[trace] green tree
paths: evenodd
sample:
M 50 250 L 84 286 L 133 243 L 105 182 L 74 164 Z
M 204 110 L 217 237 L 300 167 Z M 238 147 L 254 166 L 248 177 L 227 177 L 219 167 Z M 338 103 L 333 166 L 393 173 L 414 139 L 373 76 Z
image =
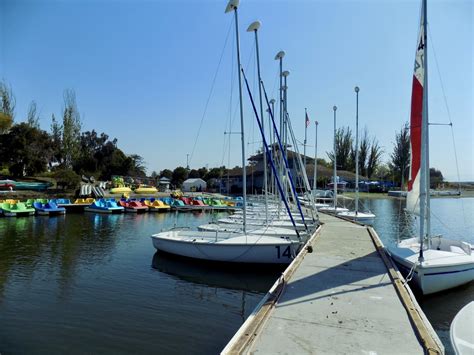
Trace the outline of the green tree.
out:
M 353 141 L 352 132 L 350 127 L 341 127 L 336 130 L 335 143 L 337 164 L 337 168 L 343 170 L 350 170 L 352 164 L 352 157 L 351 153 L 353 149 Z M 334 151 L 330 152 L 326 152 L 331 162 L 335 161 L 334 160 Z
M 146 177 L 146 170 L 145 163 L 144 159 L 140 156 L 136 154 L 133 154 L 128 157 L 130 160 L 130 169 L 127 175 L 142 177 Z
M 393 150 L 391 154 L 391 160 L 389 166 L 394 176 L 394 180 L 400 182 L 404 183 L 408 181 L 410 158 L 410 139 L 409 124 L 410 123 L 406 122 L 399 132 L 396 133 L 394 145 Z
M 380 164 L 383 151 L 378 142 L 376 138 L 374 137 L 371 144 L 369 153 L 367 161 L 367 177 L 370 179 L 374 174 L 377 168 Z
M 14 115 L 15 105 L 16 101 L 11 89 L 4 81 L 0 81 L 0 134 L 7 132 L 11 128 L 13 124 L 15 113 Z
M 444 179 L 443 175 L 440 170 L 438 170 L 435 168 L 430 168 L 430 188 L 434 189 L 439 187 L 444 181 Z
M 63 160 L 62 163 L 66 168 L 72 168 L 73 160 L 80 154 L 80 140 L 81 124 L 80 115 L 77 108 L 75 92 L 72 90 L 66 90 L 64 93 L 64 103 L 62 133 L 61 147 Z
M 186 168 L 180 166 L 175 169 L 172 174 L 171 182 L 174 186 L 179 187 L 181 186 L 183 182 L 187 179 L 188 175 L 188 172 Z
M 367 176 L 367 163 L 370 146 L 369 136 L 367 128 L 365 128 L 360 140 L 359 145 L 359 174 L 363 176 Z
M 171 180 L 173 176 L 173 172 L 172 171 L 168 169 L 165 169 L 161 171 L 160 172 L 159 176 L 160 178 L 165 177 Z
M 198 170 L 194 169 L 192 169 L 189 173 L 188 178 L 200 178 L 200 174 L 199 174 Z
M 21 177 L 25 175 L 34 175 L 45 171 L 52 155 L 52 146 L 51 139 L 48 133 L 37 128 L 29 126 L 27 123 L 20 123 L 12 127 L 8 133 L 3 135 L 0 139 L 0 148 L 2 159 L 9 167 L 10 172 L 16 177 Z
M 39 129 L 40 129 L 39 119 L 39 115 L 37 112 L 37 106 L 35 101 L 32 101 L 29 106 L 27 117 L 27 124 L 32 127 Z

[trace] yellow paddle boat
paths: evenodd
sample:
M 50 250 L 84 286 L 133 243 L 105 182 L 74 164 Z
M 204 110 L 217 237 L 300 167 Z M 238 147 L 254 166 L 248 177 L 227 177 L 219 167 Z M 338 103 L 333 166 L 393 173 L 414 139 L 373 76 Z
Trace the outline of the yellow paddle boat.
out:
M 155 187 L 142 184 L 140 186 L 133 191 L 137 194 L 154 194 L 158 192 L 157 188 Z
M 148 200 L 143 200 L 142 202 L 147 206 L 148 206 L 150 212 L 155 212 L 166 211 L 170 210 L 170 206 L 165 204 L 163 201 L 157 200 L 152 201 Z
M 132 192 L 131 188 L 127 187 L 115 187 L 111 189 L 110 188 L 110 193 L 113 194 L 128 194 Z

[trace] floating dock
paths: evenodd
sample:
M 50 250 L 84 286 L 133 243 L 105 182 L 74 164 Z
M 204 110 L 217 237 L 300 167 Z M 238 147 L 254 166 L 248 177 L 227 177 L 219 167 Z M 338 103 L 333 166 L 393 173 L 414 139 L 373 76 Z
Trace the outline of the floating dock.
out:
M 382 244 L 373 229 L 331 216 L 320 214 L 322 225 L 311 238 L 306 247 L 290 265 L 223 350 L 222 354 L 346 354 L 350 353 L 371 354 L 443 354 L 444 349 L 440 341 L 418 305 L 408 286 L 404 285 L 403 279 L 383 250 Z

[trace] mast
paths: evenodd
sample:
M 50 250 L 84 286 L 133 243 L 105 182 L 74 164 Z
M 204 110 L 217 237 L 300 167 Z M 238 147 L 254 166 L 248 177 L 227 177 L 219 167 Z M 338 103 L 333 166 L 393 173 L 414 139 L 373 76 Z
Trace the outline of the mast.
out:
M 317 137 L 318 125 L 318 121 L 315 121 L 315 149 L 314 168 L 314 177 L 313 186 L 313 190 L 316 190 L 317 188 Z
M 285 57 L 285 52 L 283 51 L 279 51 L 276 55 L 274 59 L 279 61 L 279 76 L 280 80 L 279 97 L 279 102 L 280 108 L 279 106 L 280 122 L 280 133 L 282 136 L 283 132 L 283 68 L 282 63 L 284 55 Z M 283 151 L 280 152 L 281 156 L 279 167 L 279 173 L 281 181 L 283 181 Z M 286 189 L 284 189 L 285 193 L 285 196 L 286 196 Z M 286 198 L 286 197 L 282 197 L 282 198 Z
M 336 147 L 336 114 L 337 106 L 333 106 L 334 116 L 334 136 L 333 149 L 334 153 L 333 162 L 333 180 L 334 200 L 334 212 L 336 212 L 337 204 L 337 168 Z
M 244 123 L 243 110 L 242 87 L 241 69 L 240 48 L 239 36 L 238 25 L 238 14 L 237 9 L 239 5 L 239 0 L 230 0 L 226 8 L 225 13 L 227 13 L 233 10 L 234 11 L 235 19 L 236 39 L 238 70 L 239 96 L 240 115 L 241 125 L 241 133 L 242 155 L 242 173 L 243 183 L 242 181 L 243 189 L 243 232 L 246 233 L 246 186 L 247 188 L 246 179 L 246 165 L 245 144 Z
M 287 81 L 287 77 L 291 74 L 287 70 L 282 73 L 284 79 L 283 94 L 283 138 L 283 152 L 285 159 L 288 159 L 287 151 L 288 143 L 288 134 L 287 101 L 287 88 L 288 90 Z M 288 171 L 286 174 L 285 185 L 286 189 L 285 190 L 291 192 L 287 194 L 287 199 L 289 202 L 289 196 L 292 191 L 290 189 L 290 185 L 288 179 Z M 294 198 L 296 199 L 296 195 Z
M 355 213 L 356 219 L 358 214 L 359 196 L 359 156 L 358 135 L 359 131 L 358 124 L 358 101 L 359 87 L 357 86 L 355 87 L 356 97 L 356 148 L 355 146 L 356 152 L 355 160 L 356 170 L 356 174 L 355 191 L 356 195 L 355 204 Z
M 264 125 L 263 102 L 262 98 L 261 77 L 259 54 L 258 37 L 257 32 L 261 25 L 260 21 L 256 21 L 249 25 L 247 31 L 249 32 L 254 31 L 255 35 L 256 51 L 257 69 L 258 73 L 259 91 L 260 115 L 262 122 L 262 133 L 264 136 L 264 131 L 265 123 Z M 267 189 L 268 191 L 267 182 L 268 178 L 267 177 L 267 155 L 265 152 L 265 144 L 262 140 L 262 150 L 264 169 L 264 182 L 263 186 L 265 193 L 265 219 L 268 226 L 268 200 Z
M 424 139 L 425 143 L 423 145 L 425 149 L 426 189 L 426 235 L 428 238 L 429 247 L 431 244 L 431 223 L 430 200 L 430 176 L 429 153 L 429 117 L 428 94 L 428 56 L 427 33 L 428 30 L 427 25 L 427 0 L 424 0 L 424 44 L 425 42 L 424 65 L 425 75 L 424 75 L 423 118 L 424 127 L 425 135 Z
M 272 98 L 270 101 L 272 108 L 271 107 L 271 112 L 269 112 L 269 132 L 271 132 L 272 152 L 272 157 L 275 161 L 275 147 L 274 145 L 276 144 L 275 133 L 273 129 L 272 128 L 271 120 L 271 116 L 275 114 L 275 109 L 274 105 L 276 100 Z M 272 170 L 272 175 L 273 177 L 271 181 L 272 189 L 272 194 L 276 194 L 276 185 L 275 187 L 276 180 L 275 182 L 276 176 L 275 178 L 274 174 Z
M 427 57 L 426 16 L 427 12 L 426 5 L 426 0 L 423 0 L 422 5 L 422 24 L 421 28 L 420 41 L 417 49 L 422 51 L 421 60 L 422 58 L 423 82 L 422 113 L 421 138 L 421 152 L 420 175 L 420 245 L 419 260 L 420 262 L 424 261 L 423 250 L 424 239 L 426 235 L 425 222 L 428 226 L 429 214 L 427 216 L 427 208 L 429 197 L 429 174 L 427 170 L 428 155 L 427 154 L 428 119 L 427 94 L 427 73 L 426 69 L 427 61 Z
M 306 153 L 307 135 L 307 127 L 308 129 L 307 120 L 307 108 L 305 108 L 305 129 L 304 146 L 304 155 L 303 159 L 305 160 L 303 162 L 304 166 L 305 171 L 306 169 Z

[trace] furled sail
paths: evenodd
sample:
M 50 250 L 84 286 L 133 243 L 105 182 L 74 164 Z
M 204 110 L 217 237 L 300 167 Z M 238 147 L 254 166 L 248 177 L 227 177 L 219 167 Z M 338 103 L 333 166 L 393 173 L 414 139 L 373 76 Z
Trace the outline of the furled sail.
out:
M 415 61 L 412 88 L 411 115 L 410 122 L 410 171 L 408 184 L 407 205 L 406 209 L 411 213 L 419 214 L 420 208 L 420 184 L 421 180 L 420 176 L 421 160 L 422 132 L 422 121 L 423 103 L 424 87 L 423 87 L 425 71 L 424 64 L 425 46 L 424 39 L 423 12 L 422 10 L 421 23 L 419 33 Z

